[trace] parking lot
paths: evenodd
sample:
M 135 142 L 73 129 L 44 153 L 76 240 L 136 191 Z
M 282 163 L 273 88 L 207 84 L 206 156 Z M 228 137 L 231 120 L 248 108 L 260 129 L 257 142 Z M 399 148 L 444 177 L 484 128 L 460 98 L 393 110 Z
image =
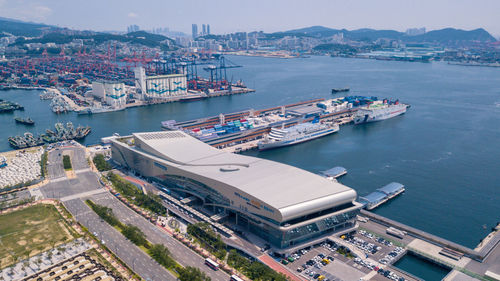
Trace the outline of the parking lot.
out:
M 385 265 L 394 263 L 399 258 L 404 254 L 404 249 L 381 237 L 376 236 L 371 233 L 367 232 L 363 230 L 358 230 L 355 234 L 346 236 L 345 240 L 354 246 L 365 252 L 366 256 L 363 258 L 369 258 L 381 264 Z
M 400 258 L 405 255 L 406 251 L 404 248 L 400 247 L 385 239 L 363 230 L 358 230 L 355 234 L 345 236 L 345 240 L 363 251 L 367 255 L 364 257 L 358 257 L 353 260 L 357 265 L 367 269 L 377 271 L 378 274 L 369 280 L 395 280 L 400 281 L 411 280 L 415 280 L 415 279 L 399 271 L 392 269 L 388 266 L 396 262 Z
M 290 269 L 300 273 L 305 278 L 309 280 L 331 280 L 358 280 L 372 270 L 358 265 L 354 263 L 354 259 L 349 254 L 350 251 L 344 247 L 333 242 L 326 242 L 321 244 L 305 248 L 291 255 L 286 262 L 282 261 Z
M 342 280 L 359 280 L 374 270 L 378 273 L 369 280 L 394 280 L 401 281 L 414 279 L 408 276 L 403 273 L 389 267 L 405 254 L 405 249 L 393 244 L 392 242 L 359 229 L 357 232 L 340 237 L 348 243 L 364 252 L 366 256 L 354 257 L 350 252 L 350 250 L 332 241 L 326 242 L 299 250 L 286 259 L 282 259 L 281 263 L 293 270 L 300 273 L 300 275 L 308 280 L 321 280 L 325 281 Z

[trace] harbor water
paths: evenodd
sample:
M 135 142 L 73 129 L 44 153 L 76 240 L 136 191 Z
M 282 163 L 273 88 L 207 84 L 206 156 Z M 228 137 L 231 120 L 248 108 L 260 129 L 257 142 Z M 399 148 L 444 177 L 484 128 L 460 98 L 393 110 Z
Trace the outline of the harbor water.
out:
M 436 281 L 441 280 L 451 271 L 438 265 L 425 260 L 411 254 L 407 254 L 395 263 L 394 266 L 407 272 L 417 277 L 427 281 Z
M 100 138 L 116 132 L 123 135 L 135 132 L 160 130 L 160 121 L 172 119 L 182 121 L 252 108 L 260 109 L 320 97 L 326 98 L 354 94 L 393 98 L 412 105 L 405 115 L 378 123 L 342 126 L 338 133 L 295 146 L 260 152 L 251 150 L 246 154 L 290 164 L 316 173 L 337 166 L 344 166 L 349 172 L 340 181 L 356 190 L 361 197 L 393 181 L 405 184 L 406 192 L 375 210 L 379 214 L 464 245 L 474 248 L 500 218 L 500 185 L 498 179 L 500 172 L 500 69 L 449 65 L 445 63 L 415 63 L 321 57 L 298 59 L 285 59 L 230 56 L 230 60 L 245 67 L 232 70 L 229 78 L 235 82 L 240 78 L 251 88 L 256 89 L 255 93 L 214 98 L 196 102 L 174 103 L 134 108 L 124 111 L 87 116 L 70 113 L 57 115 L 51 112 L 48 105 L 51 101 L 40 101 L 37 91 L 14 90 L 0 91 L 0 98 L 21 103 L 26 109 L 12 114 L 0 114 L 0 151 L 10 150 L 7 137 L 25 132 L 42 133 L 56 123 L 72 121 L 75 126 L 90 125 L 93 131 L 82 143 L 87 144 L 98 143 Z M 33 128 L 14 123 L 14 116 L 30 117 L 37 123 Z M 331 88 L 350 87 L 351 93 L 331 94 Z

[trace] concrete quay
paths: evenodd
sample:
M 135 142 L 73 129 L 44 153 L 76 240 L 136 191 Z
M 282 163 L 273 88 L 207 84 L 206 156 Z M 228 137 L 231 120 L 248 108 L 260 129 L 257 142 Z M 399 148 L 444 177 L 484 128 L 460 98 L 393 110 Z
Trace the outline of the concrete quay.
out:
M 371 219 L 371 220 L 388 227 L 392 226 L 400 230 L 406 231 L 409 235 L 440 246 L 449 248 L 456 251 L 461 252 L 472 259 L 479 261 L 482 261 L 485 257 L 484 253 L 491 251 L 494 247 L 493 243 L 489 243 L 490 247 L 485 246 L 481 252 L 478 252 L 474 250 L 456 243 L 437 236 L 412 227 L 387 218 L 365 210 L 361 210 L 362 215 Z M 496 235 L 496 239 L 500 239 L 500 235 Z
M 445 279 L 450 281 L 463 280 L 500 280 L 500 226 L 495 227 L 493 232 L 488 235 L 475 250 L 453 242 L 384 217 L 362 209 L 361 214 L 371 220 L 365 223 L 360 223 L 360 227 L 365 228 L 385 236 L 390 236 L 385 233 L 385 229 L 391 226 L 407 232 L 407 235 L 400 241 L 411 252 L 423 258 L 451 269 L 452 270 Z M 457 260 L 445 256 L 440 253 L 443 248 L 452 249 L 465 255 Z M 463 275 L 467 276 L 467 279 L 461 279 Z M 395 238 L 392 240 L 399 240 Z

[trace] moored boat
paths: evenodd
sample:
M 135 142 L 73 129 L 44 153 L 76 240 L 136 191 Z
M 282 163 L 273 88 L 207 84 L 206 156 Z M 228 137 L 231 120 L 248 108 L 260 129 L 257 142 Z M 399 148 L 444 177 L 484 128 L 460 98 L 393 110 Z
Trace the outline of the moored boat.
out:
M 30 117 L 26 118 L 16 117 L 13 119 L 15 120 L 17 124 L 18 123 L 26 125 L 34 125 L 35 123 Z
M 330 125 L 319 123 L 303 123 L 288 128 L 284 128 L 280 129 L 276 128 L 272 128 L 269 134 L 265 138 L 264 140 L 258 142 L 258 146 L 259 150 L 264 150 L 286 146 L 292 145 L 308 141 L 337 132 L 339 128 L 338 124 Z
M 353 118 L 354 124 L 359 124 L 379 121 L 388 119 L 405 113 L 409 105 L 400 103 L 399 101 L 392 102 L 385 99 L 382 103 L 368 105 L 366 108 L 361 108 L 355 113 Z

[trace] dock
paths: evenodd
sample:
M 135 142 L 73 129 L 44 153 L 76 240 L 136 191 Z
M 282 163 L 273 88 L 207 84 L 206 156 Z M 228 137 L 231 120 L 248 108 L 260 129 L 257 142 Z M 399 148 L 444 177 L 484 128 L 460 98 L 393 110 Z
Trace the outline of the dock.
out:
M 310 122 L 316 119 L 326 123 L 334 123 L 340 125 L 348 124 L 352 122 L 353 113 L 357 111 L 357 107 L 353 107 L 351 99 L 341 97 L 327 100 L 320 98 L 279 106 L 258 110 L 252 109 L 231 113 L 221 114 L 214 116 L 192 120 L 178 122 L 174 120 L 162 121 L 162 129 L 167 130 L 181 130 L 206 143 L 216 148 L 225 150 L 231 152 L 240 152 L 256 148 L 258 141 L 270 132 L 271 128 L 280 127 L 287 128 L 301 123 Z
M 320 172 L 320 174 L 321 174 L 329 178 L 337 179 L 338 178 L 346 174 L 347 174 L 347 170 L 343 167 L 337 166 L 339 167 L 334 167 L 328 170 Z
M 405 191 L 405 186 L 399 183 L 393 182 L 383 187 L 378 189 L 374 192 L 371 193 L 366 196 L 360 198 L 361 203 L 364 203 L 367 210 L 371 210 L 376 208 L 388 201 L 397 196 Z

